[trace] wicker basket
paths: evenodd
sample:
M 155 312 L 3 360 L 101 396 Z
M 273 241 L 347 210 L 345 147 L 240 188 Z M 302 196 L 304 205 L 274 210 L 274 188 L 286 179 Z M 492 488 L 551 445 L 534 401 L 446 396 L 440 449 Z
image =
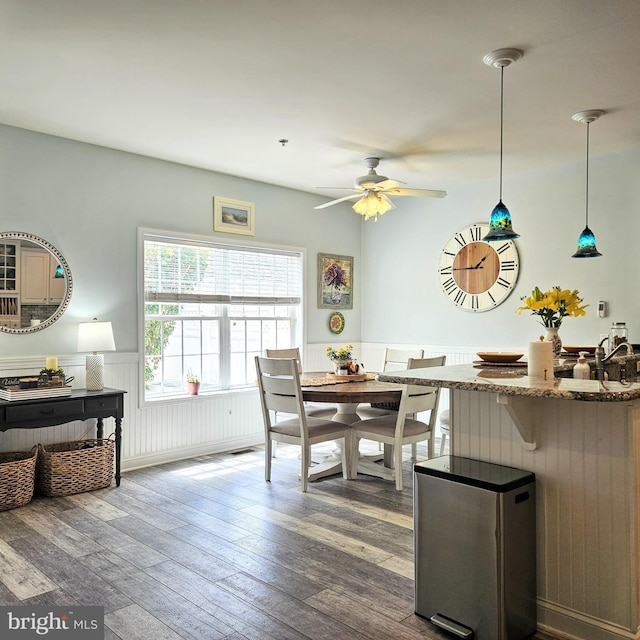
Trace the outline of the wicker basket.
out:
M 35 473 L 38 448 L 34 446 L 30 452 L 0 452 L 0 511 L 6 510 L 22 506 L 30 502 L 34 492 Z
M 39 491 L 46 496 L 59 497 L 107 487 L 111 484 L 114 473 L 113 463 L 115 446 L 112 439 L 94 439 L 48 445 L 38 445 L 37 484 Z

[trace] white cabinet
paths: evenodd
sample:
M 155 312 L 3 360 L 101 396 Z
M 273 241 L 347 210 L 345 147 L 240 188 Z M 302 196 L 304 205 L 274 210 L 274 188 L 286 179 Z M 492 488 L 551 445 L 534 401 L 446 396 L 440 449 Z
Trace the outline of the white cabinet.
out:
M 55 257 L 46 251 L 23 248 L 21 252 L 21 278 L 20 297 L 22 304 L 60 304 L 65 296 L 66 280 L 63 276 L 56 278 L 56 270 L 59 265 Z

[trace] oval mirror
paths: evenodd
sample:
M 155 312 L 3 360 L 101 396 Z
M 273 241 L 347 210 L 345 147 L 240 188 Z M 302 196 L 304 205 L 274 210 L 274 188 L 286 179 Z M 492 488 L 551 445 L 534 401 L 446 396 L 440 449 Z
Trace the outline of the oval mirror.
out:
M 15 334 L 37 332 L 51 325 L 62 316 L 70 301 L 72 290 L 72 278 L 68 264 L 60 252 L 48 242 L 34 235 L 20 232 L 0 232 L 0 331 Z

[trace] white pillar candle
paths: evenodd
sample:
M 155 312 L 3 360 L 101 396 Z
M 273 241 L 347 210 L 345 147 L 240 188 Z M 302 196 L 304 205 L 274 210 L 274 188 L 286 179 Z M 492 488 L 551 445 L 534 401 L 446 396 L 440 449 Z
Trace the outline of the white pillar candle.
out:
M 58 368 L 58 362 L 57 357 L 46 357 L 46 363 L 45 368 L 54 370 Z
M 528 376 L 542 380 L 552 380 L 554 369 L 553 346 L 552 342 L 546 341 L 542 338 L 538 341 L 529 343 L 528 358 Z

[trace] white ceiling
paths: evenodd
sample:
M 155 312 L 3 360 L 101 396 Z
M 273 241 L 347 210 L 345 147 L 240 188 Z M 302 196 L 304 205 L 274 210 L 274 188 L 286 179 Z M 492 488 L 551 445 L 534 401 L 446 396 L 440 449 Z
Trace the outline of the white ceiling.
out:
M 458 182 L 498 177 L 500 70 L 483 64 L 484 55 L 497 48 L 518 47 L 525 57 L 505 70 L 504 175 L 585 159 L 586 128 L 570 119 L 573 112 L 602 108 L 608 113 L 590 128 L 592 158 L 640 144 L 640 0 L 275 0 L 0 0 L 0 122 L 6 124 L 333 197 L 345 192 L 316 189 L 320 186 L 349 187 L 356 176 L 366 173 L 363 160 L 368 154 L 383 157 L 379 172 L 413 187 L 452 190 Z

